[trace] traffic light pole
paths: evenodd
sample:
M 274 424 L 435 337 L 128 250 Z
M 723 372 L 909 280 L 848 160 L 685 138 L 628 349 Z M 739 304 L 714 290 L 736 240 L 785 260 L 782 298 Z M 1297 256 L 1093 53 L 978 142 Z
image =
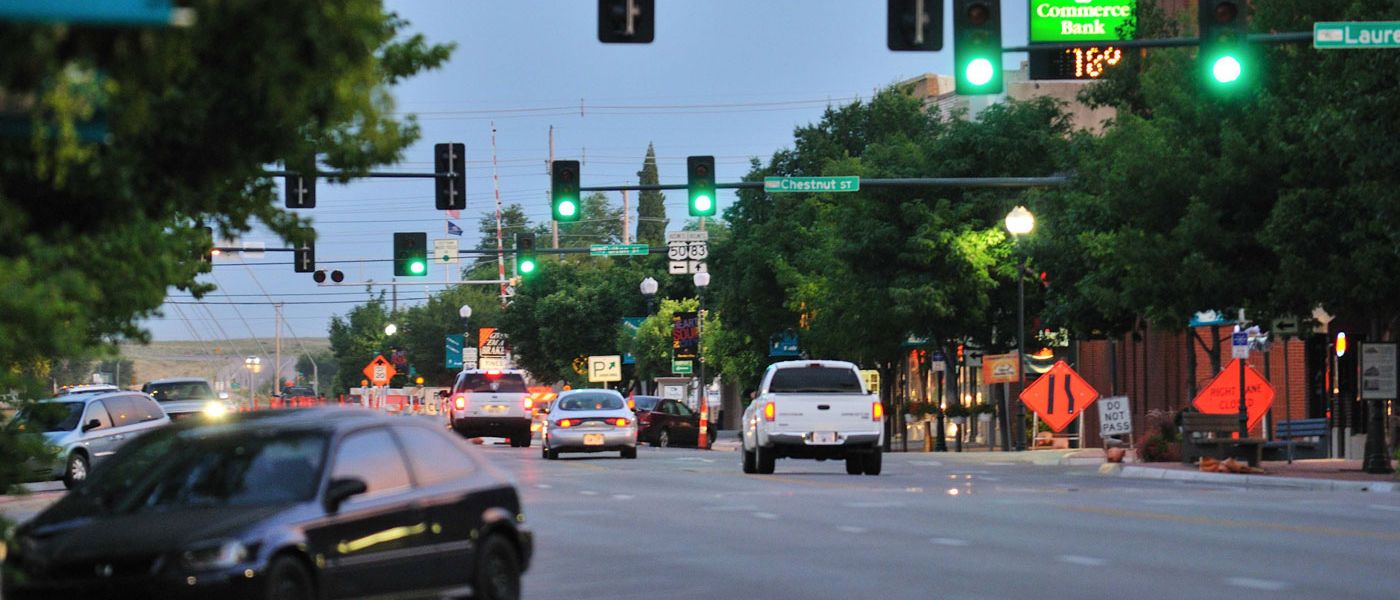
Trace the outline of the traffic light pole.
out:
M 951 178 L 922 178 L 860 179 L 861 188 L 898 187 L 941 187 L 964 188 L 1004 188 L 1008 189 L 1054 187 L 1069 184 L 1070 177 L 1065 175 L 1042 177 L 973 177 Z M 602 191 L 653 191 L 684 190 L 688 189 L 688 184 L 625 184 L 605 186 L 583 186 L 578 189 L 583 192 Z M 764 189 L 764 181 L 747 181 L 732 183 L 718 183 L 714 186 L 719 189 Z
M 1180 37 L 1178 38 L 1167 38 L 1094 42 L 1099 45 L 1110 45 L 1116 48 L 1130 49 L 1137 48 L 1190 47 L 1200 46 L 1200 37 Z M 1313 41 L 1313 31 L 1259 34 L 1251 34 L 1246 37 L 1248 43 L 1261 44 L 1303 43 Z M 1003 53 L 1064 50 L 1070 50 L 1085 47 L 1085 41 L 1076 43 L 1041 43 L 1001 48 Z

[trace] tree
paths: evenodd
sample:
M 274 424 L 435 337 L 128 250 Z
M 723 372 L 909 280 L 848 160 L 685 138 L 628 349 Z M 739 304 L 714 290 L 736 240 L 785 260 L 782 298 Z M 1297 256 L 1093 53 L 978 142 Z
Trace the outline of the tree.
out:
M 324 394 L 328 394 L 335 389 L 335 381 L 338 374 L 340 365 L 333 353 L 327 350 L 319 352 L 313 355 L 302 354 L 298 356 L 295 369 L 298 374 L 309 382 L 314 373 L 317 377 L 316 384 L 317 390 Z M 312 360 L 316 364 L 313 369 Z
M 561 241 L 560 245 L 564 247 L 585 247 L 595 244 L 613 244 L 620 243 L 622 238 L 622 208 L 613 206 L 607 194 L 600 192 L 595 192 L 583 197 L 581 218 L 575 222 L 559 224 Z
M 698 311 L 699 303 L 697 298 L 663 299 L 656 314 L 650 316 L 639 326 L 635 337 L 619 337 L 619 348 L 633 355 L 636 361 L 635 371 L 637 379 L 645 380 L 672 375 L 673 345 L 673 327 L 672 318 L 675 312 Z M 707 367 L 706 377 L 721 376 L 725 371 L 724 355 L 718 341 L 725 335 L 719 314 L 715 311 L 706 309 L 707 315 L 701 328 L 701 352 Z
M 459 369 L 446 368 L 446 337 L 450 334 L 467 334 L 465 347 L 476 348 L 478 341 L 477 334 L 481 328 L 498 327 L 503 311 L 496 286 L 472 285 L 461 285 L 431 296 L 426 303 L 400 311 L 398 341 L 418 373 L 424 377 L 425 385 L 442 386 L 450 385 Z M 470 306 L 473 312 L 468 321 L 468 329 L 464 331 L 459 312 L 462 305 Z
M 359 387 L 364 377 L 362 370 L 373 358 L 386 350 L 385 327 L 389 322 L 390 315 L 382 294 L 365 304 L 353 307 L 344 318 L 337 316 L 332 318 L 329 330 L 330 349 L 334 359 L 336 375 L 330 394 L 341 394 L 353 387 Z
M 514 248 L 515 234 L 533 232 L 538 234 L 542 232 L 542 227 L 532 227 L 522 205 L 514 203 L 503 207 L 501 213 L 501 247 L 508 252 Z M 497 247 L 497 222 L 495 210 L 483 211 L 478 223 L 478 231 L 481 237 L 476 246 L 477 250 L 495 251 Z M 471 268 L 474 269 L 484 264 L 496 265 L 496 258 L 494 254 L 485 254 L 477 257 Z
M 638 201 L 636 238 L 637 242 L 657 246 L 664 245 L 665 233 L 669 222 L 666 216 L 664 195 L 661 191 L 650 190 L 640 192 Z M 637 173 L 640 185 L 655 185 L 660 183 L 653 145 L 649 144 L 646 153 L 642 169 Z

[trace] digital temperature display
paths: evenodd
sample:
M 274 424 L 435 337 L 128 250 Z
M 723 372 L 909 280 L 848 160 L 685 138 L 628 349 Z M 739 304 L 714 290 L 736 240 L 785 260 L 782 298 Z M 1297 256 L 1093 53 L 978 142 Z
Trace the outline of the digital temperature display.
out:
M 1085 46 L 1059 50 L 1044 50 L 1031 52 L 1030 69 L 1030 79 L 1035 80 L 1084 80 L 1101 78 L 1110 69 L 1120 64 L 1124 57 L 1123 48 L 1104 46 Z

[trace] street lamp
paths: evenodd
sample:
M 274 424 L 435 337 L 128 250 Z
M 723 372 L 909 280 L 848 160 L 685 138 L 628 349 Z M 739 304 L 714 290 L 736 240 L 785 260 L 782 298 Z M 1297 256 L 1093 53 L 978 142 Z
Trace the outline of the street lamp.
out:
M 397 333 L 397 326 L 392 323 L 385 325 L 384 332 L 386 336 L 391 336 Z
M 639 284 L 639 290 L 646 300 L 647 306 L 647 312 L 648 316 L 654 312 L 655 308 L 655 296 L 658 290 L 659 286 L 657 281 L 651 277 L 647 277 Z
M 700 402 L 708 402 L 707 386 L 705 375 L 705 368 L 703 340 L 703 325 L 705 316 L 704 305 L 704 292 L 710 282 L 710 274 L 704 270 L 694 274 L 693 282 L 696 287 L 698 303 L 697 320 L 698 333 L 697 346 L 697 354 Z
M 256 408 L 256 402 L 254 396 L 254 374 L 259 372 L 261 368 L 261 358 L 257 356 L 250 356 L 245 358 L 245 366 L 249 374 L 248 379 L 249 383 L 248 387 L 249 409 Z
M 1018 320 L 1017 353 L 1019 381 L 1019 390 L 1025 390 L 1025 373 L 1024 282 L 1027 258 L 1023 253 L 1021 265 L 1017 268 L 1018 296 Z M 1023 206 L 1018 205 L 1008 213 L 1005 219 L 1006 229 L 1015 237 L 1018 248 L 1020 243 L 1020 237 L 1029 234 L 1034 228 L 1035 220 L 1033 214 Z M 1008 431 L 1015 437 L 1017 451 L 1025 451 L 1024 421 L 1021 403 L 1016 401 L 1014 415 L 1010 415 L 1007 406 L 1003 406 L 1003 413 L 1014 419 L 1014 423 L 1009 423 Z M 1009 442 L 1003 441 L 1003 450 L 1009 450 Z M 1004 402 L 1011 403 L 1011 398 L 1005 398 Z

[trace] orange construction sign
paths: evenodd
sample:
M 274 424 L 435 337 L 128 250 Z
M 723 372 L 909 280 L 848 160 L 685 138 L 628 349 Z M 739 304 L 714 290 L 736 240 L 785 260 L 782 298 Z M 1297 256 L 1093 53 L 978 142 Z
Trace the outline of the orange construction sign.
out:
M 1274 399 L 1275 393 L 1268 381 L 1255 369 L 1240 359 L 1235 359 L 1203 389 L 1198 393 L 1192 405 L 1204 414 L 1238 414 L 1240 399 L 1240 365 L 1246 366 L 1245 374 L 1245 396 L 1249 429 L 1253 429 L 1267 412 Z
M 1020 400 L 1038 415 L 1055 432 L 1061 431 L 1099 398 L 1099 393 L 1076 372 L 1063 361 L 1058 361 L 1045 373 L 1020 393 Z
M 378 386 L 383 386 L 388 385 L 389 381 L 397 372 L 391 363 L 381 355 L 377 355 L 362 371 L 373 385 Z

